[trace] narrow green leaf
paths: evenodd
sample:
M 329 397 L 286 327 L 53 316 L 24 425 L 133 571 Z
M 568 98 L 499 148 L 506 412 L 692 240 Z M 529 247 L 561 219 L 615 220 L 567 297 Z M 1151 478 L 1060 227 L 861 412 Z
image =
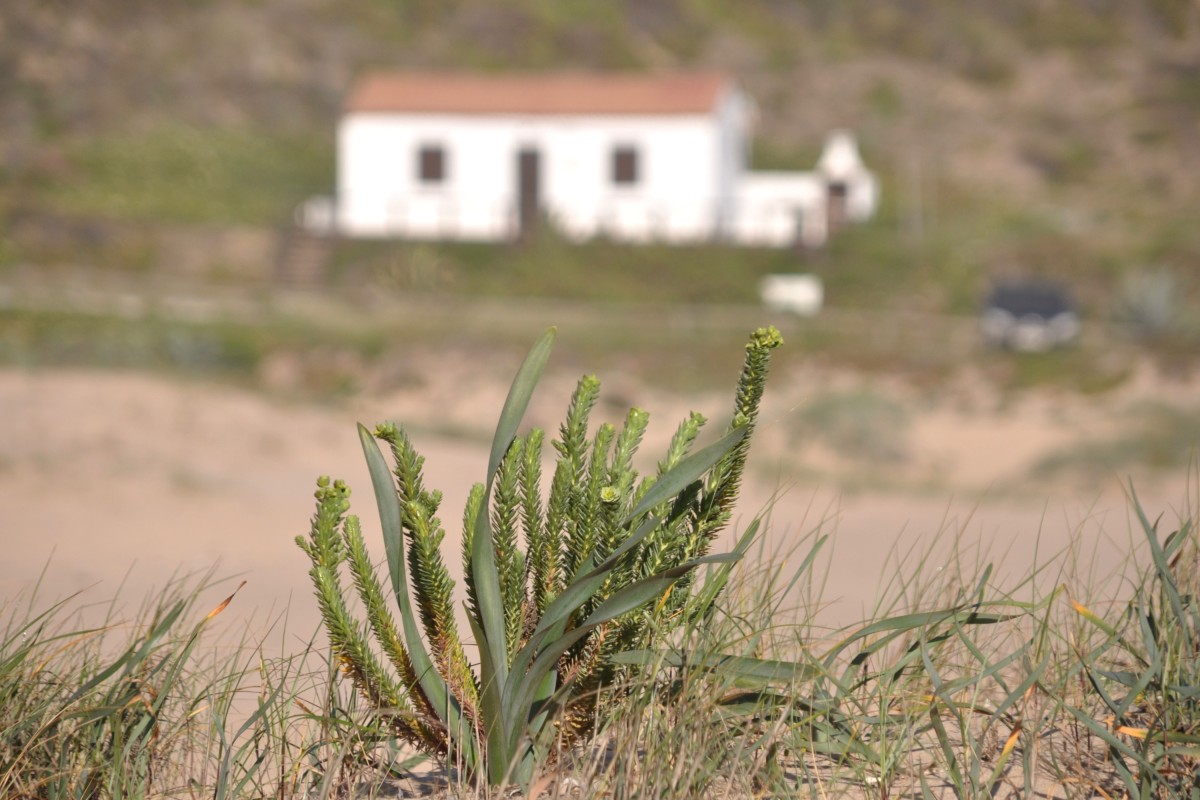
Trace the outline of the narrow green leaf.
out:
M 478 644 L 481 651 L 486 648 L 490 653 L 491 672 L 480 676 L 486 682 L 493 682 L 499 687 L 504 687 L 508 679 L 508 650 L 503 601 L 490 526 L 486 514 L 482 511 L 477 515 L 475 532 L 473 536 L 470 568 L 473 576 L 483 628 L 477 632 Z M 484 494 L 484 509 L 488 502 L 488 493 Z
M 592 598 L 603 585 L 612 571 L 611 567 L 601 572 L 593 572 L 574 581 L 559 594 L 545 612 L 531 637 L 537 637 L 567 622 L 572 614 Z
M 799 577 L 808 572 L 811 568 L 814 561 L 818 553 L 825 543 L 829 538 L 828 534 L 819 536 L 795 572 L 791 581 L 789 582 L 786 593 L 798 581 Z
M 585 561 L 581 566 L 580 575 L 571 581 L 551 603 L 543 614 L 534 632 L 534 637 L 565 622 L 575 611 L 586 603 L 604 583 L 622 556 L 652 533 L 660 522 L 655 518 L 648 518 L 612 555 L 599 565 L 589 568 L 591 561 Z
M 1114 712 L 1118 718 L 1122 718 L 1142 693 L 1160 673 L 1160 668 L 1156 665 L 1151 665 L 1139 678 L 1126 695 L 1118 704 Z
M 261 758 L 248 769 L 241 780 L 234 788 L 233 792 L 229 793 L 229 777 L 232 767 L 234 751 L 227 748 L 218 768 L 217 785 L 215 800 L 223 800 L 227 797 L 242 797 L 241 790 L 257 770 L 261 763 Z M 266 713 L 275 703 L 277 698 L 284 686 L 282 682 L 276 685 L 270 695 L 264 700 L 259 700 L 256 711 L 238 728 L 233 737 L 235 741 L 257 724 L 264 718 Z M 238 751 L 239 755 L 246 750 L 250 743 L 246 743 Z
M 420 632 L 415 611 L 412 606 L 408 585 L 399 502 L 392 474 L 371 432 L 359 423 L 358 428 L 363 451 L 369 468 L 380 518 L 392 587 L 396 598 L 406 647 L 420 686 L 428 701 L 459 745 L 465 748 L 473 747 L 473 738 L 466 734 L 468 726 L 463 718 L 459 703 L 433 665 Z
M 732 553 L 736 557 L 715 572 L 707 575 L 693 601 L 693 612 L 696 618 L 707 616 L 717 599 L 722 593 L 727 585 L 734 564 L 743 557 L 756 537 L 760 524 L 760 520 L 756 518 L 751 522 L 740 538 Z
M 69 707 L 86 694 L 122 669 L 128 674 L 131 666 L 135 667 L 144 661 L 157 642 L 170 628 L 185 608 L 184 602 L 179 600 L 147 636 L 140 647 L 127 649 L 121 656 L 82 685 L 70 696 L 65 705 Z
M 751 717 L 762 717 L 782 710 L 786 712 L 780 718 L 797 725 L 811 719 L 804 710 L 796 710 L 796 698 L 789 694 L 762 690 L 756 691 L 739 691 L 735 694 L 716 698 L 716 711 L 723 720 L 743 721 Z M 763 739 L 755 744 L 755 749 L 762 745 Z M 768 737 L 772 734 L 764 733 Z
M 1020 684 L 1013 689 L 996 707 L 993 712 L 993 716 L 998 717 L 1004 714 L 1008 709 L 1016 704 L 1027 693 L 1030 688 L 1038 683 L 1051 661 L 1051 654 L 1047 653 L 1039 663 L 1029 673 Z
M 952 695 L 964 688 L 971 686 L 980 686 L 985 680 L 995 679 L 1003 691 L 1009 691 L 1003 679 L 1007 668 L 1016 661 L 1020 660 L 1030 647 L 1031 643 L 1024 643 L 1014 652 L 996 662 L 988 662 L 981 653 L 960 628 L 955 628 L 960 640 L 975 657 L 983 668 L 981 671 L 970 670 L 962 677 L 947 681 L 945 685 L 945 692 Z
M 1085 606 L 1078 602 L 1070 600 L 1073 609 L 1081 616 L 1108 636 L 1112 638 L 1119 638 L 1117 630 L 1096 614 Z
M 591 598 L 603 586 L 612 570 L 612 565 L 589 572 L 569 585 L 548 607 L 527 642 L 515 655 L 510 670 L 510 675 L 519 676 L 513 680 L 523 680 L 520 676 L 526 675 L 536 654 L 542 649 L 545 642 L 558 640 L 564 633 L 572 615 Z M 519 690 L 515 685 L 505 688 L 505 713 L 512 714 L 510 706 Z
M 601 563 L 589 569 L 584 569 L 590 562 L 585 561 L 580 570 L 580 574 L 585 578 L 604 572 L 609 572 L 625 554 L 642 542 L 645 538 L 664 522 L 658 518 L 652 516 L 646 518 L 634 533 L 628 537 Z
M 515 755 L 510 751 L 502 705 L 502 696 L 503 686 L 490 677 L 496 674 L 490 650 L 483 645 L 484 633 L 474 616 L 468 613 L 468 619 L 474 635 L 480 642 L 479 648 L 481 662 L 480 671 L 484 677 L 481 689 L 480 706 L 487 743 L 486 758 L 486 766 L 489 782 L 493 785 L 498 785 L 503 779 L 507 765 Z M 476 770 L 481 765 L 475 764 Z
M 547 362 L 555 340 L 556 328 L 551 327 L 534 344 L 518 371 L 511 386 L 498 422 L 492 445 L 487 474 L 487 484 L 489 488 L 500 463 L 514 438 L 528 405 L 529 401 Z
M 748 427 L 737 427 L 712 444 L 680 461 L 677 465 L 659 477 L 632 511 L 627 515 L 627 520 L 634 519 L 677 495 L 702 476 L 744 439 L 748 431 Z
M 689 654 L 678 650 L 656 651 L 643 649 L 627 651 L 613 655 L 611 659 L 614 663 L 645 667 L 660 665 L 678 669 L 698 669 L 735 677 L 742 680 L 757 681 L 764 683 L 794 683 L 810 680 L 824 674 L 824 670 L 815 665 L 715 653 L 703 654 Z
M 407 579 L 403 547 L 401 515 L 393 474 L 388 467 L 372 433 L 360 423 L 358 429 L 361 444 L 371 477 L 380 519 L 392 588 L 401 611 L 409 607 Z
M 502 597 L 491 532 L 486 511 L 490 505 L 492 484 L 500 464 L 514 439 L 533 392 L 549 357 L 556 334 L 556 328 L 550 328 L 535 343 L 516 374 L 500 416 L 493 440 L 481 510 L 476 519 L 470 566 L 483 624 L 478 647 L 490 649 L 492 674 L 483 678 L 495 682 L 502 692 L 508 680 L 508 649 Z
M 1066 710 L 1080 721 L 1095 735 L 1108 744 L 1113 751 L 1122 756 L 1133 760 L 1143 769 L 1154 771 L 1155 767 L 1126 743 L 1122 741 L 1109 731 L 1106 725 L 1101 724 L 1084 712 L 1072 706 L 1065 706 Z
M 1150 523 L 1130 482 L 1130 493 L 1135 511 L 1142 526 L 1151 550 L 1152 558 L 1176 620 L 1182 622 L 1187 619 L 1183 609 L 1183 605 L 1174 576 L 1171 572 L 1167 556 L 1158 540 L 1156 525 Z
M 525 673 L 513 672 L 504 700 L 505 718 L 509 740 L 513 742 L 530 741 L 532 732 L 530 728 L 531 722 L 542 714 L 535 712 L 534 705 L 543 686 L 544 679 L 556 666 L 559 658 L 571 647 L 588 635 L 599 623 L 583 625 L 573 629 L 544 646 Z
M 1177 756 L 1181 756 L 1193 759 L 1200 759 L 1200 747 L 1169 747 L 1164 750 L 1164 755 Z
M 532 705 L 544 677 L 565 651 L 598 626 L 640 606 L 660 595 L 683 575 L 696 567 L 693 562 L 672 568 L 624 587 L 602 602 L 583 623 L 549 642 L 541 645 L 545 630 L 536 642 L 533 638 L 519 652 L 513 665 L 528 663 L 533 652 L 538 652 L 527 672 L 522 673 L 514 670 L 510 685 L 505 689 L 504 712 L 514 721 L 510 726 L 510 737 L 518 724 L 523 733 L 532 715 Z
M 1195 520 L 1187 519 L 1178 530 L 1168 536 L 1163 545 L 1164 552 L 1169 561 L 1178 551 L 1192 536 L 1192 530 Z
M 935 611 L 906 614 L 883 619 L 864 627 L 851 637 L 851 640 L 861 639 L 876 633 L 888 631 L 908 631 L 939 623 L 950 622 L 969 625 L 990 624 L 1011 620 L 1018 615 L 988 614 L 965 608 L 952 608 Z
M 878 633 L 894 634 L 884 641 L 889 641 L 899 634 L 936 624 L 949 623 L 956 625 L 974 625 L 993 624 L 1017 618 L 1017 614 L 984 613 L 972 608 L 956 607 L 934 611 L 905 614 L 879 620 L 860 629 L 837 644 L 827 657 L 829 663 L 839 653 L 853 643 Z M 881 644 L 874 643 L 866 648 L 865 653 L 874 652 Z
M 601 624 L 636 608 L 659 596 L 681 577 L 696 567 L 696 562 L 688 562 L 640 580 L 623 587 L 605 600 L 590 614 L 584 624 Z
M 977 582 L 976 588 L 973 594 L 976 603 L 982 603 L 988 581 L 993 571 L 993 564 L 989 563 L 985 566 L 983 574 Z
M 632 596 L 644 596 L 643 603 L 656 596 L 693 567 L 681 565 L 658 575 L 647 578 L 624 587 L 603 603 L 580 625 L 566 632 L 565 627 L 567 616 L 563 614 L 557 624 L 544 627 L 540 625 L 514 659 L 513 666 L 513 684 L 506 689 L 505 713 L 516 713 L 519 706 L 513 705 L 526 687 L 519 687 L 518 682 L 525 680 L 525 676 L 532 674 L 533 667 L 534 655 L 554 650 L 563 641 L 563 637 L 572 635 L 581 630 L 588 631 L 612 618 L 606 612 L 613 608 L 618 608 Z M 598 589 L 603 583 L 606 576 L 602 573 L 588 580 Z M 585 589 L 588 584 L 584 584 L 576 588 Z M 593 594 L 588 593 L 585 599 Z
M 556 652 L 559 656 L 579 638 L 580 632 L 585 633 L 647 603 L 664 592 L 683 575 L 692 569 L 695 565 L 680 565 L 648 578 L 643 579 L 624 587 L 600 604 L 582 624 L 572 629 L 556 640 L 544 645 L 530 668 L 528 675 L 540 681 L 543 666 L 548 666 L 553 663 L 543 658 Z M 513 694 L 521 701 L 511 707 L 514 711 L 529 703 L 528 686 Z
M 531 737 L 536 742 L 545 722 L 552 718 L 552 714 L 546 704 L 554 695 L 558 687 L 558 676 L 557 669 L 550 669 L 541 680 L 540 685 L 532 700 L 535 705 L 540 705 L 542 709 L 529 723 L 529 732 Z
M 945 759 L 945 766 L 957 795 L 962 798 L 965 787 L 965 783 L 952 745 L 936 704 L 929 708 L 929 716 L 937 741 Z
M 1082 667 L 1085 671 L 1090 684 L 1107 708 L 1116 715 L 1120 705 L 1113 699 L 1108 694 L 1097 678 L 1097 674 L 1093 669 L 1091 663 L 1084 663 Z

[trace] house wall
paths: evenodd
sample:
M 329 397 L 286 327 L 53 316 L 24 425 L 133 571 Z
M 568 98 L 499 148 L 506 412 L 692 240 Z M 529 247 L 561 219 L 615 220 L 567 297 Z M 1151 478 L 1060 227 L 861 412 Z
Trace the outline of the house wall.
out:
M 716 234 L 721 238 L 736 237 L 736 220 L 739 213 L 739 184 L 748 167 L 752 119 L 752 105 L 750 100 L 740 92 L 727 92 L 717 107 L 718 150 L 715 155 L 717 160 L 718 201 L 716 225 Z
M 847 200 L 847 213 L 850 220 L 856 222 L 863 222 L 873 217 L 878 207 L 879 197 L 878 181 L 875 176 L 864 168 L 861 172 L 852 179 Z
M 765 246 L 782 247 L 800 243 L 810 246 L 818 246 L 824 243 L 828 234 L 825 200 L 825 181 L 817 173 L 765 172 L 751 172 L 743 175 L 737 186 L 737 212 L 734 218 L 732 236 L 739 243 Z
M 517 228 L 517 152 L 532 146 L 541 154 L 541 207 L 567 235 L 582 238 L 603 234 L 626 240 L 690 241 L 713 236 L 719 218 L 730 215 L 745 149 L 736 102 L 729 102 L 710 115 L 536 117 L 380 114 L 348 114 L 339 126 L 338 227 L 349 235 L 495 240 L 514 236 Z M 418 180 L 418 150 L 426 144 L 441 144 L 446 154 L 446 178 L 433 186 Z M 631 145 L 638 153 L 638 182 L 620 186 L 612 181 L 613 149 Z

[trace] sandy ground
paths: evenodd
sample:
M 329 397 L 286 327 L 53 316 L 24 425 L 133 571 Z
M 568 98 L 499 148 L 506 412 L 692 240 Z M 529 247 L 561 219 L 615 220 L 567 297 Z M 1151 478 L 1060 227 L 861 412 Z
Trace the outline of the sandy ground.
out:
M 415 443 L 427 458 L 427 485 L 445 491 L 442 518 L 455 536 L 468 486 L 483 476 L 489 434 L 515 364 L 492 364 L 483 370 L 460 359 L 434 371 L 420 386 L 331 406 L 296 405 L 265 394 L 192 381 L 121 372 L 0 370 L 0 538 L 0 599 L 27 595 L 44 567 L 43 601 L 82 590 L 90 601 L 104 602 L 120 590 L 134 604 L 179 572 L 202 573 L 216 564 L 218 574 L 248 581 L 226 616 L 256 632 L 286 615 L 288 636 L 297 643 L 312 635 L 318 622 L 306 575 L 306 559 L 291 540 L 307 530 L 316 475 L 343 476 L 356 491 L 357 509 L 369 521 L 375 513 L 353 423 L 395 419 L 410 425 Z M 850 374 L 778 375 L 770 386 L 738 524 L 774 502 L 764 551 L 793 553 L 816 528 L 835 534 L 816 575 L 824 581 L 819 622 L 832 626 L 852 623 L 870 610 L 877 596 L 928 554 L 927 574 L 955 566 L 948 554 L 956 543 L 969 572 L 982 551 L 1001 560 L 1000 576 L 1020 576 L 1074 542 L 1082 569 L 1107 574 L 1129 562 L 1136 538 L 1118 474 L 1095 480 L 1030 481 L 1028 472 L 1041 456 L 1118 427 L 1121 412 L 1145 392 L 1187 403 L 1200 396 L 1194 384 L 1164 388 L 1151 375 L 1139 376 L 1101 401 L 1048 393 L 1001 402 L 976 388 L 969 373 L 938 391 L 936 401 L 900 385 L 871 383 L 869 388 L 912 410 L 903 437 L 903 456 L 845 458 L 818 437 L 806 435 L 798 415 L 814 392 L 859 391 L 866 380 Z M 616 396 L 637 398 L 652 414 L 643 465 L 652 464 L 689 406 L 723 421 L 729 399 L 723 395 L 682 398 L 623 384 L 618 376 Z M 1136 467 L 1130 471 L 1149 513 L 1173 522 L 1195 492 L 1187 474 L 1152 474 Z M 550 369 L 528 417 L 542 427 L 556 428 L 576 377 Z M 602 402 L 597 415 L 619 420 L 624 408 Z M 233 583 L 206 591 L 204 603 L 216 603 Z

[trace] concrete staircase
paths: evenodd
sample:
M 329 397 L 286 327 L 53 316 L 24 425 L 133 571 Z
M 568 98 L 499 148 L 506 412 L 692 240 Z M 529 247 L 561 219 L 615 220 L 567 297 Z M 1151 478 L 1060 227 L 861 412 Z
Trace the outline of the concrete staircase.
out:
M 289 226 L 280 232 L 274 272 L 274 277 L 277 284 L 300 287 L 305 286 L 316 286 L 325 283 L 329 274 L 330 263 L 335 243 L 335 237 L 316 234 L 302 229 L 296 226 Z

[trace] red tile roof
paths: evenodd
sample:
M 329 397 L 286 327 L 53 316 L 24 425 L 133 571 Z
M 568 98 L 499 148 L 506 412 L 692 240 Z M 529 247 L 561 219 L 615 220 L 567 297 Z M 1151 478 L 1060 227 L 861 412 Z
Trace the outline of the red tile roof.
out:
M 691 114 L 708 112 L 715 106 L 722 92 L 733 84 L 726 74 L 714 72 L 690 72 L 651 74 L 552 73 L 548 74 L 488 75 L 460 73 L 381 73 L 362 76 L 352 91 L 346 106 L 347 112 L 402 112 L 468 114 Z

